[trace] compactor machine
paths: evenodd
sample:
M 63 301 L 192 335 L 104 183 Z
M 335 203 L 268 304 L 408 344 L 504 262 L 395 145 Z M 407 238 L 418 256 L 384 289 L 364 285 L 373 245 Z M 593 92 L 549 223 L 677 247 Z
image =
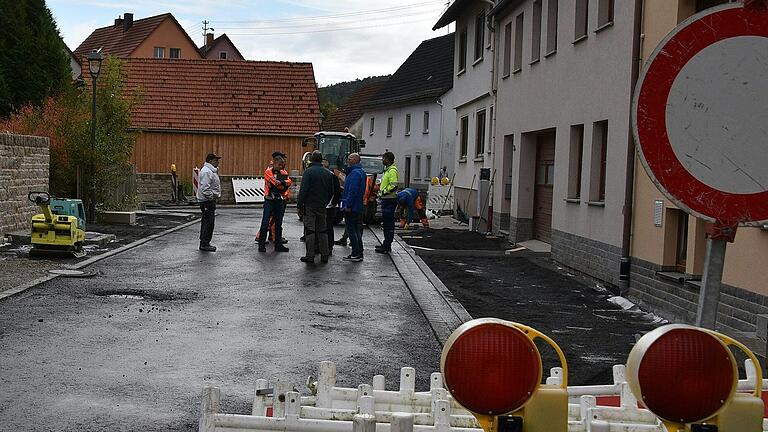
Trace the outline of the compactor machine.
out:
M 29 192 L 28 199 L 40 207 L 42 213 L 34 215 L 31 220 L 31 239 L 32 249 L 30 253 L 34 255 L 64 253 L 80 257 L 85 256 L 84 244 L 86 233 L 86 222 L 85 211 L 82 200 L 53 198 L 46 192 Z

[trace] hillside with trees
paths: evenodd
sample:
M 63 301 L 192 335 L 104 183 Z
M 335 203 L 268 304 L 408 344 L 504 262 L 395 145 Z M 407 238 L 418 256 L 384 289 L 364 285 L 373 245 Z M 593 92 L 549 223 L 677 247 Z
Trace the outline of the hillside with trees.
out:
M 325 119 L 332 113 L 362 86 L 377 82 L 384 81 L 388 79 L 390 75 L 384 76 L 379 76 L 369 77 L 352 81 L 338 83 L 333 85 L 318 88 L 318 95 L 322 114 Z

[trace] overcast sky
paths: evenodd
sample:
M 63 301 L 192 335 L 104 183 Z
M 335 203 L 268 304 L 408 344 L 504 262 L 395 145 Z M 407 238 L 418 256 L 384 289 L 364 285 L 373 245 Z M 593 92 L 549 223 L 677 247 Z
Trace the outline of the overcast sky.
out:
M 422 40 L 447 34 L 446 28 L 436 32 L 430 30 L 446 7 L 447 0 L 293 0 L 160 0 L 48 0 L 47 4 L 52 12 L 67 46 L 74 50 L 94 29 L 112 24 L 114 19 L 126 12 L 134 12 L 134 20 L 169 12 L 173 14 L 198 46 L 203 45 L 202 20 L 208 20 L 216 37 L 225 32 L 248 60 L 300 61 L 313 63 L 317 82 L 322 86 L 369 76 L 393 73 Z

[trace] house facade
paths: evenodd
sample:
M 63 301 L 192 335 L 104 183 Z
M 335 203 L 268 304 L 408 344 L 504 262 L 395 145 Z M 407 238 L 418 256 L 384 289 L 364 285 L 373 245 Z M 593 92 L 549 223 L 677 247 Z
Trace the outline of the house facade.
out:
M 591 0 L 528 0 L 524 1 L 500 1 L 492 11 L 496 51 L 496 106 L 494 170 L 497 175 L 493 190 L 494 229 L 507 234 L 515 242 L 535 239 L 550 244 L 553 258 L 559 262 L 612 285 L 619 285 L 621 260 L 629 256 L 630 232 L 627 211 L 630 207 L 634 150 L 630 121 L 631 97 L 636 76 L 640 10 L 638 1 Z
M 462 219 L 477 217 L 481 222 L 481 230 L 486 231 L 490 216 L 487 210 L 490 199 L 490 176 L 482 176 L 484 168 L 486 173 L 492 168 L 492 154 L 495 144 L 492 133 L 493 129 L 494 106 L 492 97 L 493 81 L 492 76 L 494 57 L 492 32 L 488 26 L 488 15 L 494 5 L 492 1 L 456 0 L 440 18 L 432 30 L 438 30 L 455 22 L 456 33 L 454 47 L 452 105 L 455 128 L 453 132 L 455 149 L 453 161 L 455 175 L 454 182 L 457 216 Z
M 223 34 L 215 38 L 213 33 L 206 33 L 205 45 L 199 48 L 200 55 L 204 58 L 208 59 L 235 60 L 246 60 L 234 44 L 226 34 Z
M 141 19 L 134 21 L 133 13 L 125 13 L 122 18 L 115 19 L 113 25 L 96 29 L 74 51 L 75 56 L 80 59 L 88 55 L 91 51 L 100 49 L 102 54 L 123 58 L 164 58 L 187 59 L 202 59 L 197 47 L 172 14 L 168 13 Z
M 673 204 L 659 191 L 642 168 L 638 158 L 634 178 L 634 204 L 632 225 L 633 235 L 629 298 L 646 308 L 674 321 L 695 322 L 706 251 L 705 221 L 688 215 Z M 733 335 L 765 331 L 767 324 L 765 318 L 768 313 L 768 284 L 764 269 L 768 268 L 768 227 L 739 227 L 734 242 L 727 245 L 723 275 L 717 328 Z M 658 0 L 645 0 L 642 59 L 646 60 L 661 40 L 679 23 L 695 13 L 728 1 Z
M 452 72 L 454 33 L 422 42 L 410 56 L 369 101 L 362 116 L 362 137 L 367 143 L 365 153 L 380 154 L 386 151 L 393 151 L 400 174 L 400 181 L 403 186 L 426 190 L 432 177 L 437 176 L 442 167 L 447 167 L 449 178 L 452 174 L 454 147 L 454 118 L 452 111 L 454 97 L 451 88 L 453 84 Z
M 132 111 L 131 127 L 139 132 L 132 159 L 138 173 L 168 173 L 170 164 L 175 164 L 181 179 L 191 181 L 193 167 L 201 167 L 207 153 L 213 152 L 223 157 L 221 175 L 250 176 L 261 175 L 276 150 L 288 154 L 288 169 L 301 169 L 302 139 L 319 131 L 320 112 L 312 63 L 234 61 L 230 60 L 185 60 L 128 58 L 123 65 L 126 76 L 125 88 L 128 95 L 140 91 L 141 101 Z
M 322 130 L 340 132 L 347 130 L 358 138 L 365 138 L 363 134 L 364 110 L 370 99 L 378 93 L 384 85 L 386 81 L 381 81 L 368 84 L 361 87 L 353 94 L 334 112 L 322 122 Z

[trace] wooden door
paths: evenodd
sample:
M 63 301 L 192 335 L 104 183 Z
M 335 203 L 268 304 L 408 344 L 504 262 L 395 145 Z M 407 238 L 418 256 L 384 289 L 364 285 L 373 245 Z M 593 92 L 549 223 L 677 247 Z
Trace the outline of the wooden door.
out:
M 554 163 L 555 155 L 555 133 L 550 133 L 542 134 L 537 137 L 537 151 L 535 176 L 534 209 L 533 215 L 534 229 L 534 238 L 547 243 L 551 242 L 552 207 L 553 205 L 553 187 L 555 167 Z

